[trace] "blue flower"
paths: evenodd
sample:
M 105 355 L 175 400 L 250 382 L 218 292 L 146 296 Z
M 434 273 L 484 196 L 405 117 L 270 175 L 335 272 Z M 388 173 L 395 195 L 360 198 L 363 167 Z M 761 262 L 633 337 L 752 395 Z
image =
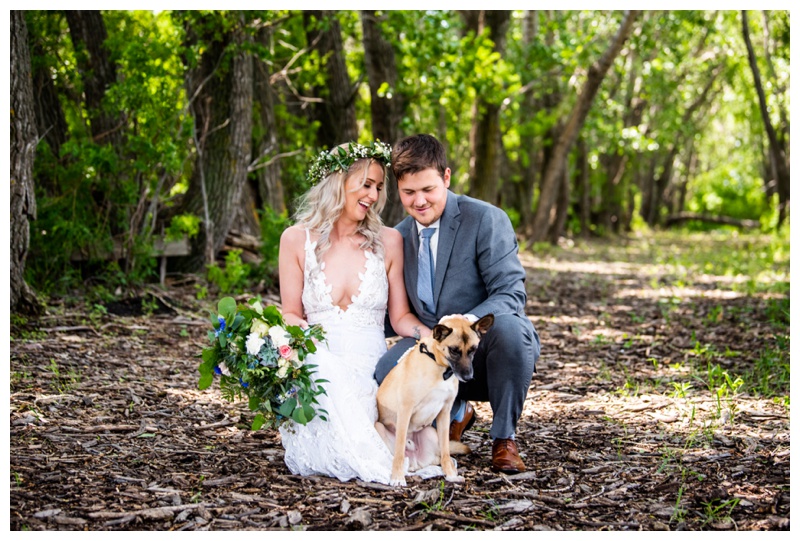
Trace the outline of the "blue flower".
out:
M 224 317 L 218 316 L 219 327 L 215 332 L 215 337 L 219 337 L 220 332 L 224 331 L 226 327 L 226 322 Z M 229 332 L 228 337 L 230 337 L 230 333 Z
M 240 378 L 239 377 L 240 385 L 241 383 L 242 387 L 247 388 L 249 387 L 249 383 L 245 382 Z
M 221 375 L 222 373 L 222 372 L 219 366 L 215 366 L 214 369 L 214 373 L 217 375 Z

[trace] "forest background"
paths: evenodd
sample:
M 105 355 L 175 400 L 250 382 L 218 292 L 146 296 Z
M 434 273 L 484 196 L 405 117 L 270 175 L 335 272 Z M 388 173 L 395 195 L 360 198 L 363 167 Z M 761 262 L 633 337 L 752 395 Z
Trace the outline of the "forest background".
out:
M 88 283 L 100 299 L 174 271 L 202 272 L 223 291 L 241 290 L 256 276 L 274 285 L 278 235 L 288 224 L 296 197 L 306 190 L 306 163 L 320 150 L 349 140 L 393 142 L 410 133 L 432 133 L 446 144 L 455 190 L 493 203 L 508 212 L 525 249 L 576 237 L 603 237 L 675 226 L 701 231 L 728 225 L 788 236 L 789 180 L 789 11 L 317 11 L 29 11 L 12 13 L 12 153 L 11 257 L 12 308 L 37 311 L 34 291 L 56 296 Z M 390 180 L 385 223 L 396 224 L 404 214 Z

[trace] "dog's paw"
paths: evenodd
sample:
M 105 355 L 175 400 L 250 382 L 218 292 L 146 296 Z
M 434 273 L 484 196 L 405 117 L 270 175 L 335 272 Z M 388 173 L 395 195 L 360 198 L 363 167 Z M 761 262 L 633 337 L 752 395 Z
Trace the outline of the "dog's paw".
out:
M 455 483 L 464 483 L 466 479 L 462 476 L 458 475 L 454 475 L 452 476 L 445 476 L 445 480 L 448 482 Z
M 403 487 L 407 485 L 404 477 L 399 477 L 401 478 L 391 478 L 389 482 L 390 486 L 398 486 Z

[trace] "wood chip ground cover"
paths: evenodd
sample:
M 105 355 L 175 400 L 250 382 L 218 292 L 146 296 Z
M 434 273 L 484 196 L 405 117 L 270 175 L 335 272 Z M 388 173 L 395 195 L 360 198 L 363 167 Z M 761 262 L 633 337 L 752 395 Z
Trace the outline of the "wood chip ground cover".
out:
M 528 313 L 541 336 L 543 353 L 528 394 L 516 439 L 529 471 L 512 477 L 490 471 L 489 404 L 475 403 L 479 421 L 464 437 L 475 452 L 458 460 L 464 485 L 412 478 L 406 488 L 293 475 L 285 468 L 279 434 L 273 430 L 250 431 L 247 404 L 225 402 L 215 390 L 197 390 L 197 355 L 206 342 L 205 301 L 196 301 L 191 278 L 164 290 L 152 288 L 142 294 L 151 313 L 119 315 L 81 303 L 54 305 L 46 317 L 13 326 L 10 353 L 10 530 L 606 530 L 789 530 L 790 521 L 790 410 L 780 400 L 724 385 L 724 377 L 745 374 L 783 339 L 788 367 L 788 327 L 780 328 L 769 315 L 775 301 L 767 294 L 745 294 L 724 277 L 697 277 L 689 286 L 669 268 L 604 258 L 601 251 L 572 250 L 553 257 L 521 256 L 528 273 Z M 274 292 L 261 293 L 275 303 Z

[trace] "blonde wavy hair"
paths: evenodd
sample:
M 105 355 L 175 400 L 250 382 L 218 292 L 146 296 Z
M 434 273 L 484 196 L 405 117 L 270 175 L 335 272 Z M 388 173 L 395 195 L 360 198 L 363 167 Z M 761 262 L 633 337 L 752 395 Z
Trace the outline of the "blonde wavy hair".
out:
M 336 221 L 341 217 L 344 208 L 346 193 L 346 181 L 352 177 L 360 177 L 360 183 L 352 191 L 360 189 L 365 185 L 370 165 L 376 162 L 381 168 L 385 184 L 387 171 L 384 164 L 379 160 L 365 158 L 356 160 L 346 171 L 335 171 L 325 177 L 301 197 L 294 217 L 295 223 L 319 235 L 315 251 L 317 262 L 330 247 L 330 234 Z M 383 255 L 383 244 L 381 240 L 381 231 L 383 223 L 379 215 L 386 203 L 387 197 L 385 190 L 380 190 L 377 202 L 368 209 L 365 219 L 358 224 L 356 231 L 366 238 L 359 247 L 364 250 L 369 250 L 379 255 Z M 339 146 L 346 148 L 346 144 Z

